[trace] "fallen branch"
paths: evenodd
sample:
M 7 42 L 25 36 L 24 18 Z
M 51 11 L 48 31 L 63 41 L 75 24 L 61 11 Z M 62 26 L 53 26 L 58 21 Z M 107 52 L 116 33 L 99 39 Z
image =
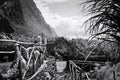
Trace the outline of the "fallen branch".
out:
M 37 71 L 38 72 L 36 72 L 28 79 L 26 80 L 30 80 L 33 79 L 36 75 L 37 77 L 37 73 L 38 75 L 47 65 L 45 61 L 41 66 Z
M 35 48 L 33 47 L 32 51 L 30 55 L 30 57 L 27 64 L 26 68 L 28 68 L 28 67 L 30 63 L 30 61 L 32 57 L 33 52 Z M 26 69 L 23 75 L 22 79 L 24 79 L 27 72 L 27 71 Z
M 89 78 L 87 73 L 85 71 L 85 74 L 88 80 L 90 80 L 90 78 Z

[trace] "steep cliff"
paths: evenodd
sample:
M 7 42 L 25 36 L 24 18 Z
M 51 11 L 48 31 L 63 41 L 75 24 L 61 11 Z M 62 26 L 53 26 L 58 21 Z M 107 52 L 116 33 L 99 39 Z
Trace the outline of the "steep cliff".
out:
M 17 35 L 32 36 L 40 34 L 43 34 L 50 38 L 55 36 L 57 35 L 53 28 L 50 27 L 45 21 L 41 13 L 36 6 L 36 5 L 33 0 L 8 0 L 14 2 L 15 6 L 14 5 L 14 10 L 15 14 L 13 14 L 13 16 L 10 20 L 11 24 L 12 23 L 14 30 L 15 28 L 15 33 L 14 33 L 17 37 Z M 1 0 L 0 3 L 1 4 L 2 4 L 6 1 L 9 1 L 7 0 Z

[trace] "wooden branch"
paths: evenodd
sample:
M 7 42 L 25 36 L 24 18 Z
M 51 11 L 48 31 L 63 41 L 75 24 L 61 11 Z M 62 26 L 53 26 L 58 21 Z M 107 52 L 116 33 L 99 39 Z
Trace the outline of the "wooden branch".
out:
M 32 56 L 33 52 L 35 48 L 34 46 L 31 52 L 30 57 L 26 66 L 27 70 L 30 63 Z M 27 72 L 27 71 L 26 69 L 23 75 L 23 78 L 21 79 L 24 79 Z
M 28 79 L 26 80 L 30 80 L 33 79 L 36 75 L 37 77 L 37 74 L 41 72 L 47 65 L 46 62 L 42 64 L 41 67 L 39 67 L 36 73 L 35 73 Z
M 88 76 L 86 72 L 85 74 L 88 80 L 90 80 L 90 78 Z
M 82 77 L 81 74 L 83 70 L 79 67 L 73 62 L 70 60 L 69 63 L 69 67 L 71 72 L 70 73 L 72 77 L 71 80 L 81 80 L 81 78 Z M 75 77 L 79 76 L 77 77 L 81 77 L 78 79 L 79 78 L 75 78 Z M 77 73 L 78 71 L 79 73 L 80 74 Z M 76 76 L 75 76 L 75 75 L 76 75 Z
M 11 54 L 16 52 L 14 51 L 0 51 L 0 55 L 2 52 L 3 54 L 6 53 Z
M 35 63 L 36 66 L 37 61 L 39 56 L 37 56 L 34 63 Z
M 91 50 L 87 56 L 84 61 L 86 61 L 91 54 L 98 46 L 101 42 L 97 44 L 96 47 Z

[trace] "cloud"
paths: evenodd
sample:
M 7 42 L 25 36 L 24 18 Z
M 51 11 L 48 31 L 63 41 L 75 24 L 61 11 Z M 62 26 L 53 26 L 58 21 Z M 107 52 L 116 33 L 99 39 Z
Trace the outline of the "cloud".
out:
M 42 13 L 42 15 L 43 15 L 45 19 L 48 24 L 52 25 L 52 27 L 56 27 L 57 26 L 62 22 L 60 21 L 65 22 L 71 25 L 72 26 L 76 26 L 77 24 L 77 26 L 81 24 L 79 23 L 83 23 L 84 20 L 85 22 L 85 18 L 81 16 L 74 16 L 68 17 L 64 17 L 56 13 L 53 13 L 50 11 L 48 2 L 62 2 L 67 0 L 35 0 L 36 3 L 38 8 L 39 8 Z M 47 2 L 42 2 L 45 1 Z
M 84 37 L 83 35 L 85 34 L 84 31 L 85 33 L 85 28 L 83 27 L 82 26 L 84 22 L 87 18 L 88 17 L 84 17 L 81 15 L 72 16 L 68 17 L 62 16 L 56 13 L 53 13 L 50 11 L 49 4 L 56 2 L 59 3 L 66 1 L 67 0 L 35 0 L 35 2 L 37 5 L 37 6 L 42 13 L 42 16 L 43 14 L 45 20 L 49 25 L 55 29 L 58 34 L 58 35 L 62 36 L 73 37 L 77 36 L 75 37 L 79 36 Z
M 52 26 L 50 27 L 54 27 L 53 28 L 59 24 L 60 22 L 61 21 L 55 18 L 57 17 L 53 16 L 55 15 L 51 13 L 49 7 L 48 8 L 48 3 L 46 2 L 41 1 L 43 0 L 34 0 L 37 5 L 38 8 L 41 12 L 46 22 Z M 49 0 L 52 1 L 54 0 Z M 48 0 L 44 0 L 46 1 Z
M 66 1 L 68 0 L 35 0 L 33 1 L 38 2 L 49 3 L 61 3 Z
M 46 2 L 49 3 L 59 3 L 67 1 L 65 0 L 41 0 Z
M 77 36 L 85 37 L 82 35 L 84 35 L 86 30 L 85 29 L 82 25 L 83 25 L 83 24 L 86 19 L 87 18 L 81 17 L 76 17 L 78 16 L 74 17 L 76 16 L 72 17 L 63 17 L 59 15 L 55 14 L 57 15 L 54 14 L 54 16 L 53 20 L 57 21 L 57 24 L 54 22 L 49 24 L 51 24 L 51 25 L 55 23 L 56 25 L 55 27 L 54 25 L 54 28 L 58 34 L 58 35 L 63 36 L 65 36 L 74 37 L 72 36 L 76 37 L 74 36 L 79 37 Z

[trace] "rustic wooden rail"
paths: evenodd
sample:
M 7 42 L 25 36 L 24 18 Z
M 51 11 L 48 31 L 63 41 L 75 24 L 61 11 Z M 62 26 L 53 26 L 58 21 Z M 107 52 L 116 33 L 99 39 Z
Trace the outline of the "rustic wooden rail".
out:
M 44 41 L 44 45 L 42 42 L 36 43 L 20 42 L 16 42 L 22 46 L 29 47 L 33 48 L 31 49 L 33 50 L 29 53 L 29 50 L 28 53 L 29 55 L 30 54 L 28 62 L 27 63 L 26 69 L 27 67 L 28 69 L 28 67 L 30 64 L 31 58 L 32 60 L 33 53 L 36 47 L 37 48 L 42 48 L 43 50 L 43 53 L 42 54 L 40 53 L 41 58 L 40 59 L 44 58 L 43 57 L 44 53 L 45 55 L 47 41 Z M 28 79 L 25 80 L 30 80 L 34 78 L 34 76 L 35 78 L 37 74 L 41 72 L 44 66 L 45 65 L 41 66 L 43 65 L 39 66 L 39 67 L 36 71 L 36 62 L 38 59 L 38 57 L 35 58 L 37 59 L 33 61 L 33 68 L 34 72 L 33 70 L 33 75 L 30 75 L 32 76 Z M 29 70 L 25 70 L 25 71 L 22 76 L 22 80 L 24 80 L 27 72 Z M 44 60 L 40 60 L 42 61 Z M 45 49 L 43 49 L 43 48 L 44 48 Z
M 32 59 L 32 58 L 34 51 L 35 48 L 40 48 L 41 50 L 41 47 L 43 52 L 41 53 L 40 51 L 40 55 L 37 56 L 40 56 L 40 58 L 41 59 L 43 59 L 41 57 L 44 57 L 41 55 L 44 55 L 45 54 L 47 41 L 45 39 L 44 44 L 39 42 L 40 43 L 35 43 L 21 42 L 13 40 L 0 39 L 0 47 L 1 45 L 0 53 L 3 53 L 1 54 L 6 53 L 12 53 L 15 51 L 6 51 L 6 52 L 1 49 L 5 47 L 7 48 L 6 45 L 10 47 L 13 46 L 15 46 L 15 50 L 17 55 L 17 60 L 16 58 L 17 61 L 16 62 L 18 63 L 20 71 L 20 75 L 19 78 L 20 76 L 19 80 L 25 80 L 26 72 L 27 74 L 28 69 L 25 69 L 24 73 L 22 72 L 22 68 L 21 59 L 22 55 L 21 52 L 22 54 L 21 50 L 21 46 L 24 46 L 26 48 L 31 47 L 32 49 L 32 51 L 27 53 L 31 54 L 30 55 L 29 59 L 28 59 L 26 68 L 28 68 L 29 65 L 30 67 L 30 62 Z M 38 70 L 36 71 L 35 69 L 35 71 L 28 80 L 30 80 L 36 76 L 42 69 L 42 67 L 40 66 L 38 66 Z M 33 70 L 34 68 L 34 64 L 38 59 L 37 57 L 35 61 L 33 61 Z M 44 60 L 41 60 L 41 62 L 42 61 Z
M 82 80 L 82 74 L 83 70 L 74 63 L 73 61 L 69 60 L 69 66 L 70 72 L 71 80 Z
M 96 61 L 89 61 L 77 60 L 71 60 L 76 64 L 92 64 L 96 63 Z M 97 62 L 97 63 L 101 64 L 105 64 L 105 62 Z

